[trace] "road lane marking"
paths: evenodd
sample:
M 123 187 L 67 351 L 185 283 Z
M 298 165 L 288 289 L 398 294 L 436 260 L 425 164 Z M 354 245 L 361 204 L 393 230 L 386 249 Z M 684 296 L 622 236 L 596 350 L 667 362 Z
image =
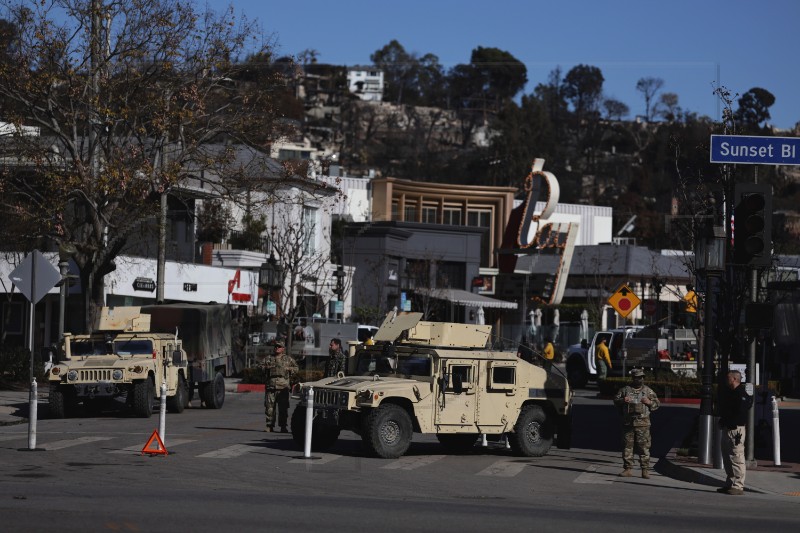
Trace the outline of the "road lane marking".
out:
M 120 449 L 107 452 L 111 454 L 116 454 L 139 453 L 143 449 L 144 445 L 135 445 Z M 198 439 L 171 439 L 166 442 L 163 442 L 168 452 L 170 448 L 180 445 L 193 442 Z
M 508 477 L 514 477 L 527 467 L 529 466 L 528 463 L 522 462 L 515 462 L 502 460 L 494 463 L 485 469 L 477 473 L 476 475 L 483 476 Z
M 381 467 L 382 469 L 413 470 L 431 464 L 446 457 L 445 455 L 425 455 L 421 456 L 407 456 Z
M 56 441 L 43 444 L 37 447 L 49 451 L 57 450 L 93 442 L 110 440 L 116 437 L 87 436 L 74 439 Z
M 204 458 L 225 459 L 238 457 L 257 450 L 257 446 L 250 444 L 237 444 L 209 452 L 197 456 L 195 457 Z
M 591 465 L 582 473 L 575 478 L 574 483 L 591 484 L 611 484 L 615 481 L 609 478 L 611 474 L 602 474 L 597 472 L 597 465 Z

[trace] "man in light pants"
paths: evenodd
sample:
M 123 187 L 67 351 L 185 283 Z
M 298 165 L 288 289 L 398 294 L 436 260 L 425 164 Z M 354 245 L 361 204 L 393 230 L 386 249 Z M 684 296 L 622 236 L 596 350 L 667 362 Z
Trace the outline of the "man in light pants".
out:
M 746 472 L 746 466 L 744 448 L 748 410 L 753 406 L 753 396 L 741 382 L 742 378 L 741 373 L 735 369 L 727 373 L 727 386 L 720 388 L 718 402 L 718 411 L 722 433 L 721 446 L 723 464 L 727 477 L 725 485 L 716 491 L 730 495 L 742 495 L 744 491 L 744 484 Z

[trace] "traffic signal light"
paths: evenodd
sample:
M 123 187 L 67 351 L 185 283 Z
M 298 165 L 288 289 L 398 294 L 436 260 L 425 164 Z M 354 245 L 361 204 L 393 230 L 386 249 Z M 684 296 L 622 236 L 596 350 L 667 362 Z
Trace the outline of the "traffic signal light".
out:
M 771 186 L 764 184 L 737 184 L 735 188 L 733 242 L 734 240 L 734 263 L 744 265 L 763 267 L 770 265 L 772 244 L 771 235 L 772 205 Z

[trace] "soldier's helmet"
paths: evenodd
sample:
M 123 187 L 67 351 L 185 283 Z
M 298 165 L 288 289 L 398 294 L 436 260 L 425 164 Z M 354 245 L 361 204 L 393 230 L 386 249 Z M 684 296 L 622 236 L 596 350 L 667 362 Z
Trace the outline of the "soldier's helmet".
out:
M 277 347 L 284 347 L 285 349 L 285 344 L 283 340 L 277 340 L 274 342 L 274 346 Z
M 643 378 L 644 376 L 644 371 L 641 369 L 635 368 L 630 371 L 630 373 L 631 377 L 636 378 Z

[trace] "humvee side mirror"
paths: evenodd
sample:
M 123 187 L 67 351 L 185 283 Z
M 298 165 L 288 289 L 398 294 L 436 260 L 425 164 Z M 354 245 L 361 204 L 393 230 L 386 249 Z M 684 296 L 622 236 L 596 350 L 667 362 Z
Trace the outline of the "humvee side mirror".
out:
M 452 378 L 453 384 L 453 390 L 455 394 L 461 394 L 463 391 L 463 387 L 462 376 L 459 374 L 453 374 Z
M 176 350 L 172 352 L 172 361 L 174 365 L 179 366 L 182 362 L 183 358 L 182 357 L 182 353 L 180 350 Z

